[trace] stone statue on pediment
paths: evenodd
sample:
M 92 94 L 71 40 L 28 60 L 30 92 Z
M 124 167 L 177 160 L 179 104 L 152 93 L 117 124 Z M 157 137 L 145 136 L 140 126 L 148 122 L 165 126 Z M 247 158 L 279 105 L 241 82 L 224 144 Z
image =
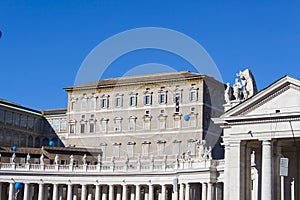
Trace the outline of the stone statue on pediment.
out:
M 30 164 L 30 160 L 31 158 L 29 152 L 26 157 L 26 164 Z
M 227 85 L 227 86 L 224 93 L 224 97 L 226 104 L 231 104 L 231 101 L 232 97 L 230 83 L 225 84 Z
M 241 70 L 237 75 L 237 78 L 238 76 L 241 80 L 243 88 L 244 88 L 243 93 L 243 98 L 246 99 L 250 98 L 258 92 L 257 89 L 256 83 L 254 77 L 252 73 L 249 69 L 247 69 L 242 72 Z
M 74 163 L 74 156 L 72 154 L 70 157 L 70 165 L 73 165 Z
M 59 158 L 57 154 L 56 153 L 54 160 L 54 164 L 57 165 L 59 164 Z
M 242 99 L 242 85 L 239 81 L 237 77 L 235 80 L 235 82 L 233 86 L 233 95 L 236 101 L 241 101 Z
M 82 156 L 82 161 L 83 165 L 86 165 L 87 163 L 86 159 L 87 157 L 85 153 L 83 157 Z
M 16 156 L 14 152 L 10 160 L 10 163 L 13 164 L 15 163 L 15 160 Z
M 44 165 L 44 154 L 42 153 L 40 157 L 40 164 L 43 165 Z

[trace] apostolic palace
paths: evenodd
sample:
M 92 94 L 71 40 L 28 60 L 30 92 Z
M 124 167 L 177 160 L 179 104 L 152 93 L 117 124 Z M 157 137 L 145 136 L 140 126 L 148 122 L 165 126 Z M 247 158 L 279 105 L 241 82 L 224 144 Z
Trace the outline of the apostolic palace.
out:
M 258 92 L 254 77 L 250 70 L 239 71 L 233 84 L 224 84 L 209 76 L 186 71 L 105 79 L 64 88 L 68 96 L 68 108 L 38 111 L 4 100 L 0 100 L 0 200 L 6 200 L 173 200 L 267 200 L 300 199 L 300 174 L 298 170 L 300 163 L 300 80 L 287 76 L 281 78 Z

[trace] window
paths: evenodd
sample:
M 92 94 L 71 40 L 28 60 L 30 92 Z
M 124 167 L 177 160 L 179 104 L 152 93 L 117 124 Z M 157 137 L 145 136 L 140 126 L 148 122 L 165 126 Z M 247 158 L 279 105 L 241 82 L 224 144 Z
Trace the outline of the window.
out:
M 83 122 L 80 126 L 80 133 L 85 133 L 85 124 Z
M 167 102 L 167 90 L 166 92 L 165 87 L 161 87 L 161 88 L 158 92 L 158 103 L 161 104 L 166 104 Z
M 157 155 L 161 156 L 165 154 L 165 147 L 166 141 L 159 140 L 157 143 Z
M 173 93 L 173 101 L 174 103 L 178 102 L 182 102 L 182 88 L 181 90 L 179 86 L 176 86 L 176 88 Z
M 122 118 L 118 117 L 117 117 L 114 119 L 115 123 L 115 131 L 117 132 L 121 132 L 122 130 Z
M 65 131 L 66 129 L 66 119 L 64 118 L 62 118 L 60 122 L 60 131 Z
M 192 84 L 191 88 L 190 89 L 190 101 L 197 101 L 198 99 L 198 87 L 197 89 L 195 84 Z
M 158 119 L 159 121 L 159 129 L 164 130 L 162 129 L 166 129 L 166 117 L 168 116 L 166 116 L 162 114 L 161 114 Z
M 181 141 L 175 140 L 173 142 L 173 155 L 180 155 L 180 149 Z
M 127 145 L 127 156 L 130 157 L 134 157 L 134 148 L 136 143 L 134 142 L 128 142 Z
M 197 125 L 197 114 L 191 113 L 190 116 L 190 121 L 189 119 L 190 123 L 191 128 L 192 127 L 196 127 Z
M 106 133 L 107 131 L 107 129 L 108 119 L 103 118 L 103 120 L 102 118 L 100 123 L 102 124 L 100 124 L 101 130 L 101 132 Z
M 85 93 L 82 98 L 81 105 L 81 110 L 84 111 L 86 110 L 87 106 L 87 97 Z
M 70 101 L 71 103 L 70 110 L 72 111 L 76 110 L 76 104 L 77 98 L 72 97 Z
M 113 156 L 117 158 L 121 157 L 120 156 L 120 151 L 121 143 L 113 143 Z
M 117 94 L 115 100 L 115 107 L 122 107 L 123 105 L 123 95 Z
M 196 142 L 198 141 L 191 139 L 189 140 L 188 141 L 188 149 L 189 153 L 191 156 L 196 155 Z
M 144 105 L 151 105 L 152 103 L 152 91 L 151 93 L 149 88 L 148 87 L 144 93 Z
M 134 116 L 130 116 L 132 117 L 129 117 L 129 129 L 128 127 L 129 131 L 135 131 L 136 129 L 136 119 L 138 119 Z
M 90 123 L 90 133 L 94 133 L 95 131 L 95 124 L 94 123 Z
M 151 130 L 151 117 L 145 115 L 144 118 L 144 130 Z
M 179 114 L 175 114 L 174 117 L 174 128 L 178 128 L 177 129 L 181 127 L 181 116 Z
M 30 117 L 28 117 L 28 128 L 31 130 L 35 129 L 34 128 L 34 118 Z
M 109 106 L 109 96 L 107 95 L 103 95 L 100 102 L 100 107 L 103 108 L 108 108 Z
M 21 127 L 26 128 L 27 126 L 27 116 L 25 115 L 21 115 L 20 121 Z
M 5 120 L 6 124 L 12 124 L 13 120 L 12 112 L 8 111 L 6 111 L 5 114 Z
M 148 156 L 149 154 L 150 146 L 151 142 L 144 141 L 142 144 L 142 156 Z
M 14 126 L 19 127 L 20 123 L 20 114 L 16 113 L 13 113 L 13 118 Z
M 132 106 L 136 106 L 137 104 L 137 94 L 135 94 L 133 95 L 132 93 L 129 99 L 129 105 Z

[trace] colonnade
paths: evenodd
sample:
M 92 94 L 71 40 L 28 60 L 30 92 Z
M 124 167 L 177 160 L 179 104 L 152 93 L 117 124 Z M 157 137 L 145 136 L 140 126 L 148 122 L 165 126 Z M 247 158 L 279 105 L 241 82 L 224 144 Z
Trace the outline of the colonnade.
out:
M 19 191 L 16 190 L 14 181 L 9 183 L 0 183 L 0 199 L 14 200 L 17 192 L 18 200 L 25 200 L 188 200 L 197 199 L 206 200 L 219 199 L 216 193 L 216 184 L 208 182 L 202 183 L 182 183 L 178 184 L 176 190 L 172 184 L 125 184 L 127 183 L 119 184 L 77 184 L 69 182 L 64 184 L 52 183 L 23 183 L 23 188 Z

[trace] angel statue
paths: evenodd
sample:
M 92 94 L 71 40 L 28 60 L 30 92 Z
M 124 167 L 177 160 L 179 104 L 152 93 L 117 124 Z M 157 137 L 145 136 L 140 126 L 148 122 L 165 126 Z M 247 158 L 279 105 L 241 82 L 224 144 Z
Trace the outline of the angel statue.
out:
M 240 71 L 237 75 L 241 80 L 243 88 L 244 88 L 243 93 L 244 99 L 250 98 L 258 92 L 257 90 L 256 83 L 254 77 L 252 73 L 249 69 L 247 69 L 242 72 Z

